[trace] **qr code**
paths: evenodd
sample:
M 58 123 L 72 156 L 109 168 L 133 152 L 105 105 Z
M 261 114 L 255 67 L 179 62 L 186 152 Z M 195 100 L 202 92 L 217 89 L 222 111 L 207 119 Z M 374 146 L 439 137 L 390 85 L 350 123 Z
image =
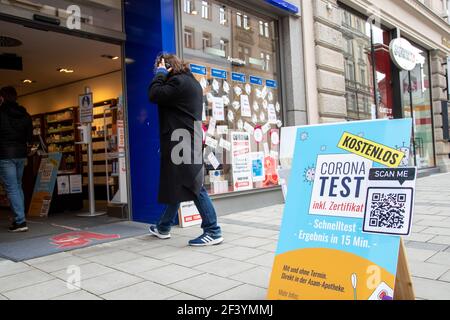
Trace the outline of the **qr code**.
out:
M 371 199 L 370 214 L 369 225 L 372 227 L 383 227 L 396 229 L 400 229 L 404 227 L 405 219 L 406 207 L 406 203 L 407 197 L 406 193 L 373 193 Z
M 410 230 L 412 211 L 413 193 L 411 188 L 369 188 L 368 190 L 366 206 L 364 218 L 364 227 L 363 231 L 369 232 L 380 233 L 404 235 L 408 234 Z

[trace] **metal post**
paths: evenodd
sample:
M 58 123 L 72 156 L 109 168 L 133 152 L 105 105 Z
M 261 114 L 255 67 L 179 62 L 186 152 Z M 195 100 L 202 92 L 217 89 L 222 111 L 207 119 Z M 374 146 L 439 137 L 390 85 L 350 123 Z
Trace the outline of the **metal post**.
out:
M 96 212 L 95 203 L 95 192 L 94 179 L 93 156 L 92 131 L 92 124 L 91 122 L 87 124 L 87 150 L 88 172 L 88 185 L 89 207 L 89 213 L 84 213 L 77 215 L 80 217 L 94 217 L 101 216 L 106 214 L 106 212 Z M 91 92 L 90 88 L 86 86 L 85 91 L 86 95 Z

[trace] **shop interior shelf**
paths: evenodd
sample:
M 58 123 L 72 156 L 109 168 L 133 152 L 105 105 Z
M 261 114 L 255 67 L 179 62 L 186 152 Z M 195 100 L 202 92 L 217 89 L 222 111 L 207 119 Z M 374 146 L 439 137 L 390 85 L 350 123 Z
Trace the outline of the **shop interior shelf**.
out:
M 52 124 L 57 123 L 68 122 L 70 121 L 71 122 L 75 120 L 72 118 L 68 118 L 66 119 L 61 119 L 57 120 L 47 121 L 47 124 Z

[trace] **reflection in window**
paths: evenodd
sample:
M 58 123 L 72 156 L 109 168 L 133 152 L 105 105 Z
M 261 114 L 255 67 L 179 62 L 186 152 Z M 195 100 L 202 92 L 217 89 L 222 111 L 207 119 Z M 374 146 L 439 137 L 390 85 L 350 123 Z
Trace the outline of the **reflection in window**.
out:
M 228 49 L 229 45 L 229 41 L 226 39 L 221 39 L 220 42 L 220 50 L 224 52 L 224 55 L 225 57 L 229 55 Z
M 210 18 L 210 6 L 208 2 L 209 1 L 202 1 L 202 18 L 205 19 L 209 20 Z
M 225 7 L 221 7 L 219 10 L 219 20 L 221 25 L 227 25 L 227 15 Z
M 242 14 L 239 12 L 237 12 L 236 15 L 236 23 L 238 27 L 242 27 Z
M 195 49 L 194 48 L 194 30 L 191 28 L 186 27 L 184 30 L 184 44 L 185 48 Z
M 184 12 L 190 14 L 194 11 L 194 1 L 192 0 L 184 0 Z
M 362 18 L 342 8 L 342 31 L 344 39 L 343 46 L 344 55 L 346 84 L 347 108 L 348 119 L 355 120 L 370 119 L 372 116 L 371 104 L 374 100 L 373 91 L 373 83 L 371 75 L 368 68 L 371 64 L 370 57 L 370 52 L 364 49 L 371 47 L 371 40 L 366 28 L 371 25 L 366 24 Z
M 203 32 L 202 37 L 202 46 L 205 51 L 206 48 L 210 48 L 212 43 L 212 37 L 210 33 Z

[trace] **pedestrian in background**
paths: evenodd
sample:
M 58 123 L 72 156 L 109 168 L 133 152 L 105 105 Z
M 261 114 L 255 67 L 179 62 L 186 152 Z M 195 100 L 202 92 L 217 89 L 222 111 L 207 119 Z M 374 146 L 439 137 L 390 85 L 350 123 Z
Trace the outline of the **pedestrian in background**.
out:
M 149 228 L 150 233 L 161 239 L 169 239 L 172 222 L 178 213 L 181 202 L 194 201 L 202 219 L 203 234 L 197 238 L 189 241 L 190 246 L 203 246 L 216 245 L 223 242 L 221 230 L 217 222 L 217 215 L 210 198 L 204 186 L 203 139 L 201 126 L 203 106 L 203 91 L 201 86 L 191 73 L 188 66 L 179 58 L 174 55 L 168 54 L 158 57 L 155 64 L 156 74 L 149 88 L 149 95 L 150 101 L 157 104 L 159 113 L 161 161 L 158 202 L 168 205 L 167 206 L 158 224 Z M 179 148 L 180 141 L 172 141 L 172 135 L 175 131 L 180 132 L 184 131 L 189 133 L 190 141 L 181 141 L 184 145 L 183 151 L 189 154 L 183 154 L 183 159 L 189 159 L 188 164 L 184 161 L 178 165 L 172 158 L 172 152 L 175 147 Z
M 11 209 L 14 215 L 14 220 L 12 225 L 9 229 L 10 232 L 24 232 L 28 231 L 25 215 L 25 203 L 24 194 L 22 186 L 22 179 L 25 165 L 27 160 L 28 146 L 32 142 L 33 134 L 33 129 L 32 120 L 26 109 L 17 103 L 17 91 L 12 87 L 5 87 L 0 90 L 0 179 L 4 186 L 10 203 Z

